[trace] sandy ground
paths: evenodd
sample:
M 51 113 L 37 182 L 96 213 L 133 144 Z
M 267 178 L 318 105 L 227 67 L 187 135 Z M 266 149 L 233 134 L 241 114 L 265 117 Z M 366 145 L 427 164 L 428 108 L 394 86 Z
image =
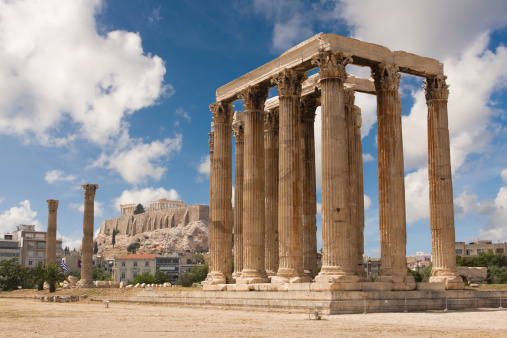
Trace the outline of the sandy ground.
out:
M 157 337 L 168 336 L 191 337 L 324 337 L 332 336 L 431 337 L 451 336 L 456 337 L 504 337 L 507 330 L 507 310 L 491 310 L 409 313 L 384 313 L 323 316 L 322 320 L 309 320 L 307 314 L 296 313 L 292 314 L 254 311 L 238 311 L 209 308 L 187 308 L 125 303 L 110 303 L 107 309 L 103 302 L 45 303 L 31 299 L 0 298 L 0 336 L 5 337 L 97 337 L 101 336 L 112 337 Z

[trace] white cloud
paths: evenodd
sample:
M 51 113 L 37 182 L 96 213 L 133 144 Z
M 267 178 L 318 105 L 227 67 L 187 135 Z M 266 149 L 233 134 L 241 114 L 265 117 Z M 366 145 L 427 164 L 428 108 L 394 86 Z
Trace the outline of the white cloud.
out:
M 42 144 L 60 146 L 75 139 L 76 135 L 102 146 L 115 140 L 121 132 L 121 122 L 127 116 L 140 109 L 154 104 L 159 97 L 171 94 L 172 86 L 162 84 L 166 69 L 161 58 L 144 53 L 139 34 L 119 30 L 110 32 L 103 36 L 98 34 L 94 16 L 101 11 L 102 1 L 98 0 L 68 1 L 52 0 L 0 1 L 0 93 L 0 133 L 19 136 L 28 141 L 34 140 Z
M 42 225 L 37 219 L 36 221 L 37 212 L 31 209 L 31 205 L 29 200 L 26 200 L 19 203 L 19 206 L 12 207 L 0 214 L 0 234 L 3 239 L 3 234 L 15 231 L 17 226 L 21 224 L 34 225 L 36 226 L 36 230 L 40 231 L 44 230 Z
M 175 138 L 167 138 L 161 141 L 157 140 L 147 144 L 138 139 L 128 139 L 124 147 L 114 150 L 112 154 L 103 153 L 90 167 L 103 167 L 114 170 L 120 174 L 124 180 L 132 184 L 136 184 L 144 182 L 150 178 L 155 180 L 159 180 L 165 172 L 166 168 L 162 166 L 161 158 L 170 157 L 173 153 L 177 153 L 181 150 L 182 144 L 182 135 L 178 134 Z
M 232 195 L 231 199 L 232 207 L 234 207 L 235 193 L 235 186 L 232 186 Z
M 68 246 L 71 251 L 74 249 L 78 250 L 81 247 L 82 243 L 82 236 L 77 235 L 69 236 L 61 235 L 58 231 L 57 234 L 57 238 L 61 238 L 62 240 L 62 247 L 64 248 Z M 97 235 L 93 236 L 96 237 L 96 236 Z
M 114 208 L 119 211 L 120 209 L 120 205 L 127 204 L 141 204 L 146 207 L 150 207 L 150 202 L 153 201 L 165 198 L 171 200 L 180 200 L 181 198 L 178 193 L 174 189 L 166 190 L 163 188 L 157 188 L 149 187 L 151 188 L 124 190 L 120 196 L 112 201 Z
M 364 154 L 364 152 L 362 156 L 363 162 L 370 162 L 374 161 L 374 159 L 372 155 L 370 154 Z
M 377 107 L 377 103 L 376 96 L 362 93 L 355 93 L 355 105 L 361 109 L 361 116 L 362 120 L 361 133 L 361 138 L 368 136 L 373 127 L 376 123 L 377 119 L 377 113 L 376 109 Z
M 204 181 L 204 178 L 209 179 L 210 175 L 210 155 L 206 155 L 201 157 L 201 161 L 197 168 L 198 171 L 200 175 L 197 179 L 197 182 L 200 183 Z
M 94 201 L 94 217 L 102 217 L 104 213 L 103 204 L 102 202 Z M 82 213 L 84 212 L 84 204 L 80 203 L 70 203 L 69 206 L 69 208 L 76 210 Z
M 317 202 L 317 206 L 316 208 L 317 212 L 317 216 L 322 216 L 322 204 Z
M 422 168 L 405 176 L 405 192 L 406 214 L 406 221 L 408 226 L 415 222 L 421 220 L 429 219 L 430 215 L 429 206 L 429 192 L 428 171 L 426 168 Z
M 372 201 L 371 201 L 370 197 L 368 197 L 365 193 L 364 195 L 364 211 L 369 210 L 369 209 L 371 206 Z
M 178 108 L 175 113 L 176 115 L 181 116 L 187 120 L 190 123 L 192 119 L 188 112 L 187 112 L 182 108 Z
M 501 177 L 504 182 L 507 183 L 507 169 L 504 169 L 501 173 Z M 1 204 L 1 200 L 0 198 L 0 202 Z
M 60 170 L 54 170 L 50 171 L 47 171 L 45 175 L 45 181 L 50 184 L 54 183 L 58 181 L 73 181 L 77 178 L 76 177 L 75 175 L 70 175 L 64 176 L 64 171 Z

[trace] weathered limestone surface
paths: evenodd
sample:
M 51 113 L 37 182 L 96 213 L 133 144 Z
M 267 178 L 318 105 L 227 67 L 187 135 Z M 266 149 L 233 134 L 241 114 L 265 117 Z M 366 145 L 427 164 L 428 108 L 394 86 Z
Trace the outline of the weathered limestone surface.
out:
M 301 125 L 300 106 L 301 84 L 305 77 L 304 72 L 289 69 L 285 69 L 271 79 L 277 85 L 280 102 L 279 113 L 279 199 L 278 203 L 279 249 L 279 266 L 277 277 L 273 277 L 272 281 L 276 283 L 295 282 L 305 282 L 310 280 L 304 275 L 303 248 L 302 208 L 301 189 Z
M 240 277 L 235 281 L 242 284 L 263 283 L 268 281 L 264 265 L 265 261 L 265 200 L 264 161 L 264 103 L 268 95 L 268 87 L 248 87 L 240 96 L 244 102 L 244 170 L 243 193 L 243 269 Z
M 428 108 L 428 165 L 430 200 L 430 215 L 432 246 L 432 259 L 433 267 L 430 282 L 445 282 L 447 289 L 464 289 L 464 284 L 456 269 L 455 249 L 454 244 L 455 238 L 452 183 L 448 124 L 447 103 L 449 91 L 444 76 L 428 78 L 425 82 L 426 97 Z
M 235 112 L 235 116 L 233 124 L 234 137 L 235 141 L 235 183 L 234 187 L 235 191 L 234 198 L 234 270 L 233 277 L 237 278 L 240 276 L 243 269 L 243 194 L 244 160 L 244 124 L 242 120 L 242 112 Z
M 57 212 L 59 201 L 51 199 L 47 200 L 48 208 L 48 223 L 46 239 L 46 266 L 52 264 L 56 264 L 56 243 L 57 221 Z
M 358 278 L 355 274 L 357 257 L 356 245 L 349 245 L 353 237 L 352 243 L 356 244 L 356 229 L 351 223 L 349 206 L 350 202 L 348 190 L 350 176 L 349 155 L 349 146 L 345 111 L 344 80 L 346 76 L 345 65 L 351 61 L 348 56 L 337 52 L 321 52 L 319 56 L 315 57 L 314 62 L 318 65 L 321 78 L 322 93 L 321 100 L 322 128 L 322 208 L 323 212 L 322 223 L 323 255 L 323 266 L 315 281 L 322 284 L 349 283 L 353 289 L 359 287 Z
M 96 184 L 86 184 L 81 186 L 84 190 L 83 235 L 81 253 L 81 257 L 82 261 L 81 266 L 81 278 L 78 284 L 79 287 L 84 288 L 89 288 L 93 287 L 93 279 L 92 275 L 93 261 L 93 242 L 94 220 L 94 201 L 96 190 L 99 186 Z
M 317 212 L 316 207 L 316 183 L 315 160 L 315 138 L 314 133 L 315 111 L 318 105 L 317 98 L 313 96 L 308 96 L 301 100 L 301 118 L 302 132 L 301 136 L 302 176 L 302 201 L 303 215 L 302 219 L 303 237 L 303 250 L 304 270 L 312 280 L 317 274 L 317 235 L 316 216 Z
M 213 113 L 214 131 L 212 173 L 213 173 L 212 182 L 212 201 L 211 220 L 209 228 L 209 238 L 211 262 L 206 282 L 210 284 L 220 284 L 225 283 L 231 278 L 232 270 L 232 206 L 231 202 L 232 194 L 232 141 L 231 137 L 232 127 L 232 105 L 227 103 L 219 102 L 210 105 L 210 109 Z
M 279 181 L 278 177 L 279 149 L 279 122 L 278 109 L 276 108 L 270 111 L 266 111 L 264 129 L 265 169 L 265 199 L 266 203 L 265 208 L 265 265 L 266 273 L 270 276 L 276 275 L 279 265 L 279 249 L 278 226 L 278 187 Z
M 485 284 L 487 283 L 486 278 L 487 280 L 487 267 L 458 267 L 457 266 L 456 271 L 459 276 L 465 276 L 467 279 L 469 283 L 481 284 Z

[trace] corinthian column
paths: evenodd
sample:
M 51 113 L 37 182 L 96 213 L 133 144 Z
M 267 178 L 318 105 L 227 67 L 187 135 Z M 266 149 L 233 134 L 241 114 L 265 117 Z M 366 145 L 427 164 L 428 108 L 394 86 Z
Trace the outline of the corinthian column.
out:
M 88 288 L 93 287 L 93 278 L 92 274 L 93 262 L 93 241 L 94 219 L 94 201 L 96 190 L 99 186 L 95 184 L 86 184 L 81 186 L 84 190 L 84 205 L 83 228 L 83 235 L 81 253 L 81 278 L 77 285 L 82 288 Z
M 363 265 L 364 243 L 364 229 L 365 225 L 364 204 L 363 158 L 362 155 L 361 130 L 362 121 L 360 108 L 354 105 L 353 107 L 354 117 L 354 130 L 355 152 L 355 159 L 354 166 L 350 168 L 357 174 L 357 193 L 358 219 L 357 251 L 357 273 L 359 276 L 366 277 L 366 273 Z
M 273 83 L 277 84 L 280 104 L 279 109 L 279 196 L 278 215 L 279 237 L 279 268 L 277 276 L 272 278 L 274 283 L 297 282 L 306 282 L 311 280 L 304 273 L 302 212 L 301 155 L 301 119 L 300 110 L 301 84 L 306 78 L 305 72 L 289 69 L 285 69 L 272 79 Z
M 279 122 L 278 109 L 266 112 L 264 123 L 264 139 L 265 161 L 265 199 L 266 203 L 265 208 L 265 268 L 268 276 L 273 276 L 277 273 L 279 265 L 279 250 L 278 227 L 278 165 L 279 147 L 278 143 L 279 131 Z
M 388 282 L 395 283 L 392 289 L 401 290 L 415 288 L 412 278 L 407 277 L 406 256 L 406 232 L 404 173 L 403 152 L 400 95 L 398 91 L 401 76 L 398 72 L 398 67 L 393 64 L 381 63 L 371 69 L 374 80 L 377 95 L 378 161 L 379 193 L 379 219 L 381 254 L 382 263 L 378 282 Z M 403 286 L 403 282 L 410 282 L 410 285 Z
M 322 52 L 312 60 L 319 66 L 319 72 L 321 79 L 322 147 L 322 207 L 323 211 L 322 226 L 323 252 L 323 265 L 320 273 L 315 279 L 316 283 L 321 283 L 332 289 L 343 283 L 348 283 L 347 289 L 359 289 L 358 277 L 354 274 L 356 269 L 357 254 L 355 250 L 357 229 L 350 221 L 350 200 L 348 191 L 350 178 L 349 155 L 349 139 L 347 131 L 347 123 L 345 111 L 344 82 L 347 77 L 345 67 L 351 60 L 347 55 L 337 52 Z
M 264 264 L 265 264 L 265 198 L 264 165 L 264 104 L 268 94 L 268 88 L 255 86 L 246 88 L 239 96 L 244 102 L 244 166 L 243 199 L 243 269 L 240 277 L 236 282 L 240 284 L 263 283 L 268 282 Z
M 233 124 L 233 128 L 235 143 L 235 178 L 234 211 L 234 270 L 233 277 L 236 278 L 240 277 L 243 269 L 243 192 L 244 170 L 244 127 L 241 114 L 243 112 L 235 112 L 235 118 Z
M 317 229 L 316 222 L 316 183 L 315 160 L 315 141 L 314 132 L 315 112 L 317 105 L 317 99 L 311 95 L 301 99 L 301 118 L 302 132 L 301 136 L 302 176 L 302 201 L 303 215 L 302 219 L 303 237 L 303 251 L 304 269 L 310 278 L 314 278 L 317 273 L 317 242 L 316 233 Z
M 48 223 L 46 239 L 46 256 L 45 254 L 46 262 L 46 266 L 51 264 L 55 264 L 56 260 L 56 242 L 57 220 L 57 212 L 59 201 L 51 199 L 47 200 L 48 208 Z
M 454 216 L 453 207 L 453 195 L 451 169 L 447 106 L 447 102 L 449 93 L 448 86 L 445 81 L 446 76 L 436 76 L 427 79 L 424 84 L 428 109 L 428 160 L 430 203 L 430 215 L 432 246 L 432 259 L 433 267 L 430 282 L 444 282 L 447 289 L 464 289 L 464 284 L 456 269 Z
M 217 102 L 210 105 L 210 109 L 213 114 L 213 160 L 211 163 L 211 207 L 211 221 L 209 227 L 209 245 L 210 249 L 211 263 L 206 281 L 207 284 L 225 284 L 231 276 L 232 271 L 232 207 L 231 203 L 232 193 L 232 141 L 231 137 L 232 109 L 232 105 L 224 102 Z

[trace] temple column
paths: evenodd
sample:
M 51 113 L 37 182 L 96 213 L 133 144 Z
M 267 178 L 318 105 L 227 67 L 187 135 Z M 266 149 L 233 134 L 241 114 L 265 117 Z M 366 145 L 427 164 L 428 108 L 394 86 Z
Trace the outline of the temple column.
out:
M 279 236 L 279 267 L 277 276 L 272 278 L 273 283 L 280 284 L 288 282 L 292 283 L 309 282 L 310 278 L 304 274 L 302 214 L 303 215 L 301 192 L 302 187 L 301 180 L 301 119 L 300 110 L 301 84 L 306 78 L 306 73 L 291 69 L 284 69 L 271 80 L 278 86 L 279 102 L 279 184 L 278 216 Z
M 364 188 L 363 165 L 362 147 L 361 138 L 361 128 L 362 124 L 361 111 L 360 107 L 353 105 L 354 118 L 354 137 L 356 150 L 355 153 L 355 165 L 350 169 L 357 174 L 357 193 L 358 219 L 357 251 L 357 274 L 365 278 L 367 275 L 364 269 L 363 261 L 364 247 L 365 210 L 364 209 Z
M 235 141 L 235 179 L 234 210 L 234 270 L 233 277 L 236 278 L 240 277 L 243 269 L 243 192 L 244 170 L 244 126 L 240 116 L 239 116 L 241 112 L 236 112 L 233 124 L 233 129 Z
M 347 76 L 345 66 L 352 60 L 347 55 L 337 52 L 322 52 L 312 60 L 319 66 L 319 72 L 321 79 L 322 149 L 322 207 L 323 211 L 322 222 L 323 256 L 323 265 L 320 273 L 315 279 L 316 285 L 325 290 L 341 289 L 354 290 L 362 288 L 360 283 L 356 283 L 359 279 L 355 273 L 357 269 L 357 259 L 356 242 L 350 242 L 356 239 L 357 229 L 350 219 L 350 210 L 349 183 L 350 178 L 349 155 L 349 146 L 345 108 L 344 82 Z
M 393 290 L 409 290 L 415 288 L 415 283 L 413 277 L 407 277 L 406 254 L 406 228 L 405 205 L 404 170 L 401 114 L 402 110 L 400 96 L 398 89 L 401 76 L 398 72 L 398 68 L 395 64 L 381 63 L 372 68 L 372 72 L 377 96 L 377 119 L 379 198 L 379 218 L 381 257 L 380 277 L 375 281 L 393 283 Z
M 303 252 L 304 270 L 312 280 L 317 274 L 317 235 L 316 216 L 317 212 L 316 199 L 316 182 L 315 159 L 315 139 L 314 132 L 315 112 L 318 105 L 317 98 L 313 96 L 309 96 L 301 99 L 301 124 L 302 128 L 301 139 L 302 173 L 302 202 L 303 214 L 302 218 L 303 238 Z
M 213 177 L 214 173 L 213 168 L 213 164 L 214 142 L 214 125 L 212 121 L 211 126 L 211 131 L 212 132 L 208 133 L 209 137 L 210 159 L 210 176 L 209 199 L 209 204 L 208 223 L 209 229 L 212 222 L 212 215 L 213 185 Z M 209 261 L 209 266 L 213 266 L 212 255 L 210 252 Z M 211 236 L 208 237 L 211 238 Z M 211 242 L 211 240 L 208 241 Z
M 211 189 L 212 206 L 211 213 L 211 220 L 209 228 L 209 243 L 211 258 L 211 263 L 206 281 L 207 285 L 218 284 L 225 284 L 230 279 L 232 271 L 232 207 L 231 203 L 232 195 L 232 142 L 231 138 L 232 126 L 232 105 L 224 102 L 217 102 L 210 105 L 210 109 L 213 114 L 213 160 L 211 163 L 212 168 Z
M 51 199 L 47 200 L 48 208 L 48 222 L 46 238 L 46 254 L 45 256 L 46 266 L 56 263 L 56 243 L 57 221 L 57 212 L 59 201 Z
M 86 184 L 81 186 L 84 190 L 84 198 L 83 235 L 81 253 L 81 278 L 77 285 L 81 288 L 89 288 L 93 287 L 93 278 L 92 274 L 93 264 L 93 246 L 94 218 L 94 201 L 96 190 L 99 186 L 95 184 Z
M 236 279 L 237 284 L 265 283 L 268 279 L 265 270 L 265 218 L 264 153 L 264 104 L 269 92 L 267 87 L 254 86 L 246 88 L 239 96 L 244 102 L 244 170 L 243 195 L 243 269 L 240 277 Z
M 455 238 L 452 179 L 451 169 L 447 103 L 449 93 L 448 86 L 445 81 L 446 76 L 436 76 L 427 79 L 424 86 L 426 93 L 426 98 L 428 109 L 428 166 L 430 201 L 430 220 L 432 244 L 432 258 L 433 268 L 431 273 L 430 282 L 444 282 L 447 289 L 464 289 L 464 284 L 456 269 Z
M 278 166 L 279 146 L 278 142 L 279 132 L 279 122 L 278 109 L 266 112 L 264 123 L 264 139 L 265 161 L 265 199 L 266 203 L 265 208 L 265 268 L 268 276 L 273 276 L 277 273 L 279 265 L 279 250 L 278 227 Z

